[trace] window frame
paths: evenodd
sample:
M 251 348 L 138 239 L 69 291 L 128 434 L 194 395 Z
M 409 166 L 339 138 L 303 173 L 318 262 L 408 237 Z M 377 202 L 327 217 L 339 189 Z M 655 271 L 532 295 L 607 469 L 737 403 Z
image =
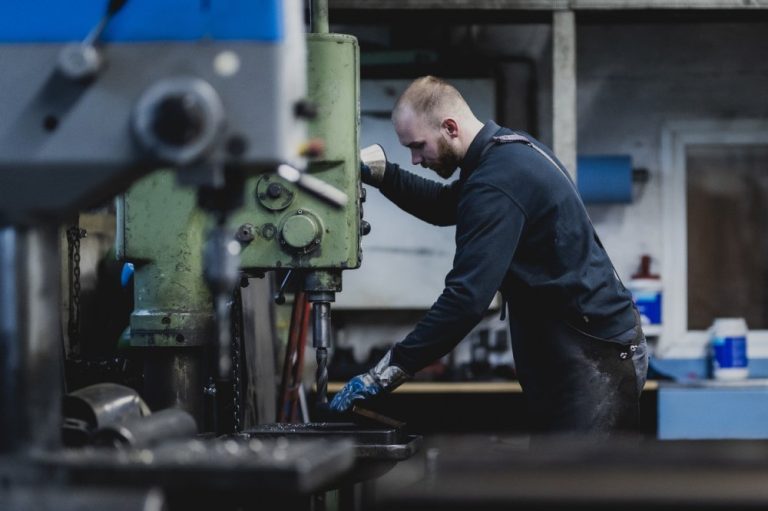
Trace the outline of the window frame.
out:
M 688 330 L 687 230 L 686 153 L 688 145 L 721 144 L 748 145 L 768 145 L 768 122 L 759 120 L 732 120 L 728 121 L 702 120 L 673 122 L 666 125 L 662 131 L 661 149 L 662 209 L 661 227 L 662 231 L 662 254 L 661 269 L 663 281 L 662 326 L 655 355 L 660 358 L 698 358 L 705 356 L 709 337 L 706 330 Z M 768 358 L 768 330 L 749 330 L 749 356 L 753 358 Z

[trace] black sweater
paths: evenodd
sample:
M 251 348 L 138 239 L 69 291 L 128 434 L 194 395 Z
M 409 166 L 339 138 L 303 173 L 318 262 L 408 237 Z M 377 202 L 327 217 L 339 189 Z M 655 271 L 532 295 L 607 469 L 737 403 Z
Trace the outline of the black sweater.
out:
M 563 321 L 593 336 L 608 340 L 634 326 L 631 296 L 616 276 L 611 263 L 596 234 L 572 182 L 550 150 L 525 133 L 512 131 L 489 121 L 473 140 L 461 165 L 460 179 L 450 184 L 443 185 L 402 170 L 396 165 L 388 164 L 380 191 L 402 209 L 427 222 L 442 226 L 456 224 L 456 251 L 452 269 L 446 277 L 444 290 L 432 307 L 405 339 L 394 346 L 392 362 L 412 374 L 450 351 L 482 319 L 497 290 L 509 301 L 510 321 Z M 495 136 L 520 133 L 553 159 L 553 163 L 528 144 L 494 141 Z

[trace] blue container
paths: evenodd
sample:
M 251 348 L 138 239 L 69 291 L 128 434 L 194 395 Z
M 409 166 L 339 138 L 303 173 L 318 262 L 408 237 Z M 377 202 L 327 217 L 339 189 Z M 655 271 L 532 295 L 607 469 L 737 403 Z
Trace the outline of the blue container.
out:
M 639 278 L 630 281 L 628 287 L 631 292 L 644 326 L 660 326 L 662 322 L 662 284 L 659 279 Z
M 747 333 L 746 321 L 742 318 L 719 318 L 714 321 L 711 330 L 711 350 L 713 366 L 713 375 L 716 379 L 733 380 L 748 378 Z

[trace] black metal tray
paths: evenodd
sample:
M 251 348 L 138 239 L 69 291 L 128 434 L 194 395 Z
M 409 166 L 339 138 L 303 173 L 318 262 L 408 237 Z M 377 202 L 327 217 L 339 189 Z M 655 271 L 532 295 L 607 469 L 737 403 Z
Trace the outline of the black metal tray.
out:
M 364 445 L 398 444 L 402 442 L 405 437 L 401 429 L 393 428 L 363 428 L 353 423 L 329 422 L 315 422 L 311 423 L 279 423 L 259 425 L 240 434 L 250 437 L 256 436 L 266 438 L 275 437 L 298 438 L 323 438 L 327 439 L 340 438 L 351 439 L 355 444 Z
M 251 438 L 276 438 L 283 437 L 290 440 L 303 438 L 307 439 L 316 438 L 322 438 L 328 440 L 339 440 L 344 439 L 352 441 L 355 447 L 355 455 L 358 460 L 362 459 L 376 461 L 398 461 L 407 459 L 414 455 L 421 444 L 422 436 L 408 435 L 400 428 L 364 428 L 352 423 L 318 422 L 300 424 L 280 423 L 261 425 L 238 434 L 239 437 Z

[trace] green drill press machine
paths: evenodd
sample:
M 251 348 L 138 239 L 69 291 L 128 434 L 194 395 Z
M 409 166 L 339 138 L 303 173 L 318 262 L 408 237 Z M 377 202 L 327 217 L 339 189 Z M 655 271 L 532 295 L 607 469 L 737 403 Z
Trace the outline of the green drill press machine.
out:
M 359 267 L 361 260 L 360 237 L 371 228 L 362 219 L 364 195 L 359 176 L 359 50 L 355 37 L 327 33 L 327 21 L 321 15 L 313 33 L 307 35 L 309 95 L 315 116 L 310 123 L 310 136 L 317 140 L 303 151 L 312 158 L 305 174 L 266 173 L 244 180 L 245 203 L 228 216 L 227 225 L 240 256 L 240 269 L 248 275 L 273 270 L 287 271 L 291 281 L 305 293 L 313 306 L 313 336 L 318 364 L 317 379 L 318 400 L 325 401 L 327 386 L 327 350 L 330 345 L 330 305 L 341 288 L 341 271 Z M 135 308 L 130 321 L 130 347 L 145 350 L 145 397 L 154 409 L 177 405 L 190 411 L 200 424 L 211 423 L 204 418 L 212 412 L 207 402 L 215 398 L 217 382 L 211 361 L 215 335 L 214 298 L 204 279 L 204 235 L 214 222 L 197 204 L 194 192 L 179 186 L 171 171 L 155 173 L 136 183 L 118 203 L 118 255 L 135 265 Z M 347 196 L 344 206 L 331 204 L 290 181 L 309 178 L 311 186 L 330 185 Z

